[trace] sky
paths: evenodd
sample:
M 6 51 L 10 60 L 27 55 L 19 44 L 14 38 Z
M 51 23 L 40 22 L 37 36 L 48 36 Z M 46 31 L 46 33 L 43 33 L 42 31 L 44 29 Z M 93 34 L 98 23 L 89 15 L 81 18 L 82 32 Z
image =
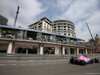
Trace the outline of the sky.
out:
M 8 25 L 10 26 L 14 26 L 14 22 L 16 14 L 17 8 L 19 5 L 20 9 L 19 7 L 19 12 L 17 20 L 16 27 L 20 26 L 24 28 L 28 28 L 28 24 L 29 25 L 39 20 L 43 17 L 46 17 L 52 21 L 62 19 L 68 20 L 73 22 L 75 26 L 76 37 L 78 38 L 85 39 L 83 40 L 87 41 L 92 38 L 91 37 L 90 34 L 86 25 L 86 21 L 87 22 L 93 35 L 93 37 L 95 37 L 97 33 L 98 34 L 100 38 L 100 0 L 0 0 L 0 15 L 2 15 L 8 19 Z

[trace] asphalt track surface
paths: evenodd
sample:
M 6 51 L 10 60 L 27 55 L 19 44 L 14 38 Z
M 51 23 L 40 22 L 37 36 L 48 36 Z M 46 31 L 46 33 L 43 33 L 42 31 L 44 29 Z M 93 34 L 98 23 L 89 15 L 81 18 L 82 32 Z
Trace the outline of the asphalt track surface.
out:
M 42 60 L 36 60 L 34 61 L 0 61 L 0 75 L 100 75 L 100 63 L 86 64 L 88 65 L 83 66 L 75 64 L 71 64 L 70 65 L 69 60 L 44 60 L 46 61 Z

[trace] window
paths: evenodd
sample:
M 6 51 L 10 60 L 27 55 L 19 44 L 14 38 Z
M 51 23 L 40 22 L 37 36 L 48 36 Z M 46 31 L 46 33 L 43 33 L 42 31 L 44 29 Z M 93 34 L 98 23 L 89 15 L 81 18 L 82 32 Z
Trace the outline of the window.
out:
M 44 54 L 55 54 L 55 48 L 53 47 L 44 47 Z
M 60 28 L 60 26 L 57 27 Z
M 65 28 L 64 30 L 66 30 Z
M 55 26 L 54 28 L 56 28 Z
M 39 25 L 42 25 L 42 23 L 39 23 Z
M 62 26 L 64 23 L 61 23 Z
M 66 25 L 66 23 L 63 24 Z
M 63 34 L 66 35 L 66 33 Z
M 66 26 L 63 27 L 66 28 Z
M 46 25 L 46 23 L 43 24 Z
M 60 23 L 57 24 L 60 25 Z
M 68 34 L 69 36 L 71 35 L 69 34 Z
M 41 27 L 40 25 L 39 27 Z

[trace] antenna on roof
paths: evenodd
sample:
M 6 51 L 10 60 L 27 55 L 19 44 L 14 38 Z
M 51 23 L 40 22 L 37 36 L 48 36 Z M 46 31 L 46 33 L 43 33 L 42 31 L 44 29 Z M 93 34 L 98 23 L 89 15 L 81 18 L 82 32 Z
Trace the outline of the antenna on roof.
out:
M 17 19 L 17 18 L 19 11 L 19 5 L 16 12 L 15 22 L 14 23 L 14 27 L 15 27 Z

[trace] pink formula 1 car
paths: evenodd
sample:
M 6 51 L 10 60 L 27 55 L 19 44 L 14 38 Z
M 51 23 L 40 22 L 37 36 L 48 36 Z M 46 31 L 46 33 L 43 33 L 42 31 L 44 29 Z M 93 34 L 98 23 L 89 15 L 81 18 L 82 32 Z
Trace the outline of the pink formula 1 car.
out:
M 84 65 L 88 63 L 94 63 L 92 62 L 99 63 L 99 59 L 95 58 L 96 59 L 89 58 L 83 55 L 84 56 L 72 57 L 70 59 L 70 63 L 77 64 Z

